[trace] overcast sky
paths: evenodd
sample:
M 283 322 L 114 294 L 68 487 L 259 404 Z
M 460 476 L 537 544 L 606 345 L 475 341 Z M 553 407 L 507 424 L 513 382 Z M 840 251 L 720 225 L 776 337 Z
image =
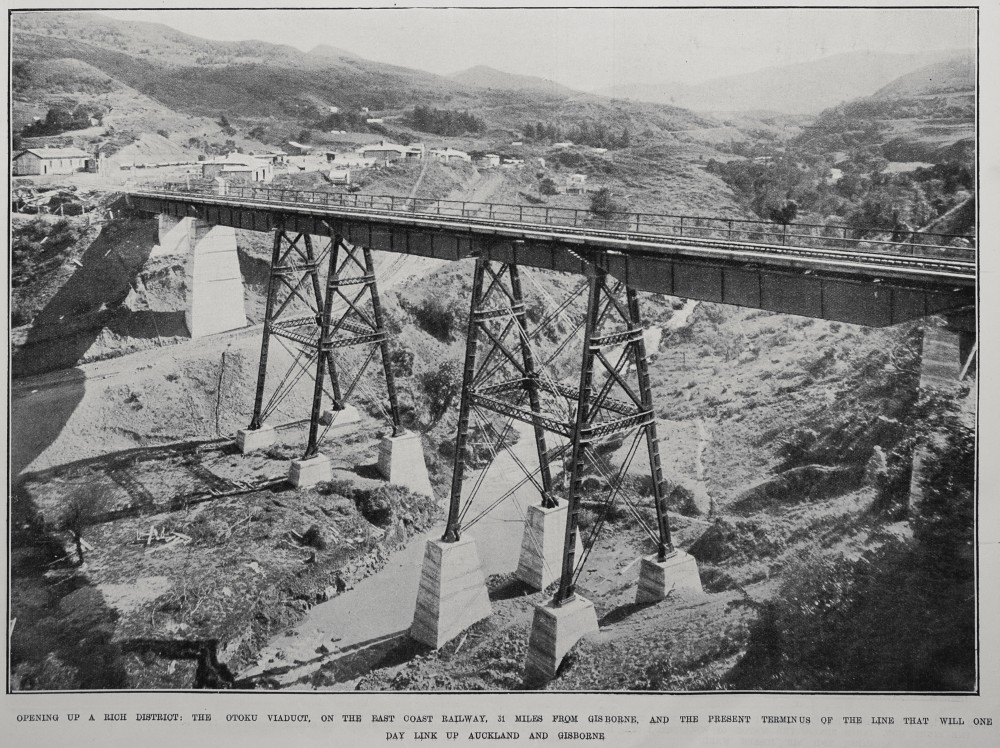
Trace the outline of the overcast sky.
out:
M 158 11 L 101 11 L 116 18 L 160 22 L 196 36 L 228 40 L 262 39 L 308 50 L 321 43 L 345 49 L 370 59 L 446 75 L 479 64 L 515 73 L 541 76 L 578 89 L 597 90 L 622 82 L 697 82 L 786 63 L 806 61 L 840 53 L 863 50 L 904 53 L 975 47 L 976 19 L 974 11 L 959 9 L 874 10 L 870 9 L 728 9 L 524 9 L 497 10 L 453 9 Z

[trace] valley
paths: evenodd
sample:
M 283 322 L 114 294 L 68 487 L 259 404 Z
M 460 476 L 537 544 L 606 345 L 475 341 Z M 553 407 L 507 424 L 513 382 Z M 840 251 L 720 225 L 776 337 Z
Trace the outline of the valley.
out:
M 860 91 L 854 63 L 842 75 L 843 97 L 813 110 L 711 112 L 579 92 L 546 79 L 475 67 L 450 77 L 380 63 L 340 51 L 205 40 L 163 27 L 72 12 L 13 15 L 13 123 L 23 148 L 70 147 L 101 155 L 99 172 L 13 176 L 11 275 L 11 615 L 17 619 L 8 672 L 13 691 L 199 688 L 197 662 L 207 647 L 233 672 L 232 688 L 251 690 L 522 691 L 534 609 L 551 597 L 514 577 L 527 505 L 539 502 L 531 482 L 515 487 L 538 460 L 531 429 L 520 423 L 495 446 L 480 419 L 464 480 L 473 515 L 512 493 L 469 530 L 478 544 L 493 614 L 436 650 L 409 639 L 425 541 L 441 537 L 451 485 L 474 261 L 374 252 L 403 427 L 419 435 L 434 497 L 389 484 L 379 475 L 380 439 L 392 433 L 380 366 L 372 367 L 350 399 L 361 419 L 353 430 L 332 429 L 321 446 L 331 462 L 331 478 L 301 489 L 284 482 L 288 461 L 302 456 L 314 393 L 311 375 L 295 379 L 271 416 L 279 434 L 273 447 L 243 455 L 232 438 L 252 420 L 274 235 L 236 228 L 234 235 L 247 327 L 192 339 L 185 322 L 191 281 L 184 253 L 158 253 L 160 226 L 121 195 L 127 184 L 174 182 L 223 190 L 200 162 L 280 152 L 269 188 L 570 209 L 604 219 L 619 211 L 807 224 L 873 242 L 976 247 L 976 73 L 962 54 L 894 63 L 875 91 Z M 546 688 L 559 691 L 971 691 L 977 686 L 974 530 L 978 364 L 966 335 L 949 387 L 920 389 L 924 340 L 947 323 L 941 315 L 878 328 L 643 292 L 639 296 L 670 525 L 676 546 L 696 558 L 704 595 L 679 592 L 656 604 L 636 604 L 638 559 L 657 550 L 636 519 L 655 523 L 647 455 L 628 460 L 630 439 L 609 440 L 598 451 L 638 503 L 629 511 L 599 469 L 587 472 L 578 527 L 589 551 L 579 589 L 594 604 L 600 630 L 580 640 Z M 580 345 L 560 346 L 586 315 L 581 275 L 522 268 L 529 325 L 551 322 L 534 343 L 551 379 L 577 385 Z M 387 142 L 423 154 L 350 167 L 349 183 L 333 183 L 337 162 Z M 100 113 L 93 127 L 36 135 L 52 110 Z M 464 131 L 445 134 L 414 128 L 416 122 L 461 123 Z M 293 366 L 296 353 L 273 344 L 271 369 Z M 350 375 L 363 357 L 345 349 L 338 363 Z M 556 484 L 565 492 L 565 465 L 554 460 Z

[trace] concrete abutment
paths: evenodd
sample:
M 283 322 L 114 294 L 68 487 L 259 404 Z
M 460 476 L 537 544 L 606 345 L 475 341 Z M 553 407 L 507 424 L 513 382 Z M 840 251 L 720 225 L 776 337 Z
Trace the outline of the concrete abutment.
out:
M 186 272 L 187 294 L 185 321 L 192 339 L 241 328 L 247 325 L 244 304 L 244 288 L 240 269 L 234 227 L 211 225 L 199 220 L 185 219 L 194 222 L 187 231 L 189 249 Z M 170 234 L 182 228 L 180 223 Z

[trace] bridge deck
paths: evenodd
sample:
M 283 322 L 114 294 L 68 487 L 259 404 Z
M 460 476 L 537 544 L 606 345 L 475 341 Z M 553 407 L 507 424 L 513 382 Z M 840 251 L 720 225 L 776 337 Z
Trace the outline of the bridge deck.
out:
M 641 290 L 876 326 L 888 325 L 939 312 L 973 309 L 975 302 L 977 251 L 972 247 L 919 243 L 948 236 L 910 235 L 908 242 L 821 234 L 829 228 L 798 224 L 784 227 L 739 219 L 631 214 L 601 218 L 588 213 L 532 206 L 504 206 L 259 188 L 231 188 L 226 196 L 172 187 L 131 189 L 128 196 L 141 211 L 198 217 L 208 222 L 257 231 L 285 230 L 316 234 L 339 234 L 349 241 L 379 250 L 456 260 L 484 254 L 494 260 L 585 275 L 594 264 Z M 973 242 L 969 237 L 952 237 L 951 241 Z

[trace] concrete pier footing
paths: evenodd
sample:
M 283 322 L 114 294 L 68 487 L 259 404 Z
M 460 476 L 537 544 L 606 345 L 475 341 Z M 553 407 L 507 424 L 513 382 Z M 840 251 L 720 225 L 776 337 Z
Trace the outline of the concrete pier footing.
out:
M 656 554 L 642 558 L 639 581 L 636 597 L 636 603 L 652 603 L 661 601 L 673 593 L 687 596 L 704 594 L 696 560 L 684 551 L 677 550 L 663 561 L 657 561 Z
M 560 605 L 555 605 L 553 601 L 536 605 L 533 620 L 525 666 L 525 684 L 530 687 L 542 684 L 554 678 L 566 654 L 583 636 L 599 631 L 594 603 L 577 594 L 573 599 Z
M 540 505 L 532 505 L 528 507 L 522 540 L 518 567 L 515 574 L 517 578 L 536 589 L 543 590 L 560 577 L 568 509 L 568 504 L 564 502 L 553 508 L 546 508 Z M 582 560 L 583 550 L 579 533 L 577 533 L 575 548 L 575 557 L 578 563 Z
M 433 492 L 424 459 L 422 441 L 418 433 L 405 433 L 400 435 L 384 438 L 381 442 L 377 469 L 388 482 L 406 487 L 413 492 L 433 497 Z
M 276 442 L 276 433 L 273 426 L 265 425 L 257 429 L 242 429 L 238 430 L 236 440 L 240 452 L 244 454 L 257 450 L 266 448 L 272 445 Z
M 430 539 L 426 546 L 414 618 L 409 632 L 411 637 L 417 641 L 437 649 L 473 624 L 491 615 L 492 611 L 480 562 L 474 540 L 467 536 L 453 543 Z
M 322 454 L 318 454 L 313 457 L 306 459 L 291 460 L 289 465 L 288 482 L 293 486 L 306 488 L 331 479 L 331 470 L 329 458 Z

